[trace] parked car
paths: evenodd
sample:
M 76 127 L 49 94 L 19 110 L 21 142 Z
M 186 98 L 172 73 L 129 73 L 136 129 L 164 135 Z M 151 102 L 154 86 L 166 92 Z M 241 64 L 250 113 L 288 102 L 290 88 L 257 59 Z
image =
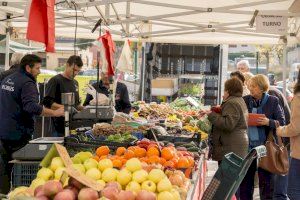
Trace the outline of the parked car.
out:
M 78 75 L 85 76 L 97 76 L 97 69 L 89 69 L 87 70 L 83 70 L 78 73 Z

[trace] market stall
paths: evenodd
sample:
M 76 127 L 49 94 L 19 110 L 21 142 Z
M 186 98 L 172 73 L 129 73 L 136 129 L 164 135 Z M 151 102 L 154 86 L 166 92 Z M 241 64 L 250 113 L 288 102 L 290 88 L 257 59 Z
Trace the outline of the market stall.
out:
M 24 196 L 30 197 L 47 196 L 56 199 L 56 195 L 66 195 L 61 193 L 67 192 L 65 188 L 75 188 L 74 181 L 78 181 L 86 187 L 91 188 L 90 192 L 98 191 L 101 196 L 109 198 L 111 194 L 104 191 L 113 190 L 110 186 L 117 184 L 115 190 L 121 195 L 132 195 L 145 195 L 140 190 L 155 192 L 158 199 L 165 199 L 172 194 L 171 199 L 193 199 L 201 197 L 204 190 L 204 184 L 206 169 L 206 160 L 207 148 L 206 144 L 207 136 L 206 132 L 210 132 L 210 125 L 205 117 L 198 119 L 196 110 L 200 110 L 206 108 L 198 104 L 197 100 L 192 98 L 180 98 L 169 104 L 163 104 L 136 102 L 137 109 L 129 115 L 122 113 L 116 113 L 111 123 L 97 123 L 90 128 L 71 130 L 71 135 L 64 138 L 64 142 L 60 146 L 57 142 L 46 151 L 42 161 L 25 161 L 17 160 L 11 161 L 14 165 L 12 176 L 12 192 L 7 196 L 11 199 Z M 54 192 L 48 195 L 48 184 L 56 184 L 60 182 Z M 40 189 L 45 193 L 39 195 Z M 116 196 L 112 199 L 123 199 Z M 33 158 L 36 152 L 31 152 Z M 81 189 L 78 198 L 82 194 Z M 43 144 L 39 144 L 40 149 Z

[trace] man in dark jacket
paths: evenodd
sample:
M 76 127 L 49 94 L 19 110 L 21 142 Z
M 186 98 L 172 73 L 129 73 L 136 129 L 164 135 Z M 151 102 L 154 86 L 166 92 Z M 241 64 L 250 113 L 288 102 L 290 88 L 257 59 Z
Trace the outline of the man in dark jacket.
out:
M 117 112 L 122 112 L 128 114 L 130 113 L 131 107 L 128 91 L 126 85 L 122 83 L 118 82 L 117 83 L 115 99 L 115 108 Z M 96 90 L 99 93 L 106 94 L 104 95 L 109 96 L 109 80 L 107 75 L 103 73 L 102 72 L 101 79 L 101 80 L 99 84 L 95 83 L 92 85 Z M 89 105 L 90 101 L 94 99 L 93 98 L 92 95 L 88 94 L 87 93 L 86 99 L 83 105 L 84 106 Z
M 17 71 L 19 68 L 20 63 L 22 58 L 23 58 L 24 55 L 20 53 L 14 53 L 11 58 L 10 63 L 11 66 L 9 70 L 4 71 L 0 73 L 0 85 L 3 79 Z
M 9 183 L 11 168 L 8 163 L 11 159 L 12 153 L 18 150 L 27 144 L 31 137 L 34 131 L 34 117 L 39 115 L 48 116 L 64 116 L 64 109 L 52 110 L 45 108 L 39 104 L 39 96 L 36 83 L 36 76 L 40 73 L 41 59 L 35 55 L 26 55 L 21 59 L 20 69 L 3 80 L 0 89 L 0 130 L 0 193 L 7 193 L 9 190 Z

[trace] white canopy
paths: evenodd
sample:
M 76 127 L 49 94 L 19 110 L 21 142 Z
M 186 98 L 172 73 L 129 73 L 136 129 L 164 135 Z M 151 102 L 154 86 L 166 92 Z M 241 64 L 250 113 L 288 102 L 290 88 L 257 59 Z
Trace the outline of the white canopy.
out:
M 279 35 L 260 33 L 256 33 L 255 28 L 250 28 L 249 24 L 256 9 L 259 15 L 279 15 L 283 16 L 296 17 L 300 16 L 300 11 L 297 13 L 289 13 L 288 10 L 294 1 L 292 0 L 188 0 L 156 0 L 152 1 L 148 0 L 75 0 L 78 13 L 78 37 L 95 39 L 99 36 L 99 31 L 91 32 L 97 21 L 101 18 L 106 25 L 102 25 L 103 29 L 110 30 L 114 39 L 118 40 L 127 37 L 133 40 L 140 40 L 156 42 L 181 43 L 206 44 L 276 44 L 279 40 Z M 70 0 L 56 0 L 56 36 L 74 37 L 75 18 L 74 5 Z M 11 24 L 22 38 L 26 33 L 27 19 L 22 17 L 28 0 L 9 0 L 6 2 L 0 2 L 0 16 L 5 17 L 6 13 L 11 13 Z M 296 18 L 290 19 L 290 22 L 294 22 Z M 7 25 L 2 20 L 1 25 Z

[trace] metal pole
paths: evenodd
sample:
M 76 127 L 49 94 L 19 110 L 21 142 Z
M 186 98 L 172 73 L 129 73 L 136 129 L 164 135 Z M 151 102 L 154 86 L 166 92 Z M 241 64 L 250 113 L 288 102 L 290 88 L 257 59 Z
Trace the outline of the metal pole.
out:
M 287 45 L 285 42 L 283 49 L 283 63 L 282 61 L 283 65 L 283 77 L 282 75 L 283 81 L 283 94 L 286 98 L 286 72 L 288 64 L 287 63 Z
M 142 80 L 141 87 L 142 85 L 141 92 L 141 101 L 144 101 L 144 96 L 145 80 L 145 65 L 146 61 L 145 56 L 145 43 L 143 43 L 142 50 L 142 63 L 141 78 L 141 82 Z
M 6 44 L 5 59 L 5 70 L 8 70 L 9 68 L 9 62 L 10 46 L 10 29 L 9 25 L 6 29 Z
M 259 56 L 259 52 L 256 52 L 256 74 L 258 74 L 258 68 Z

